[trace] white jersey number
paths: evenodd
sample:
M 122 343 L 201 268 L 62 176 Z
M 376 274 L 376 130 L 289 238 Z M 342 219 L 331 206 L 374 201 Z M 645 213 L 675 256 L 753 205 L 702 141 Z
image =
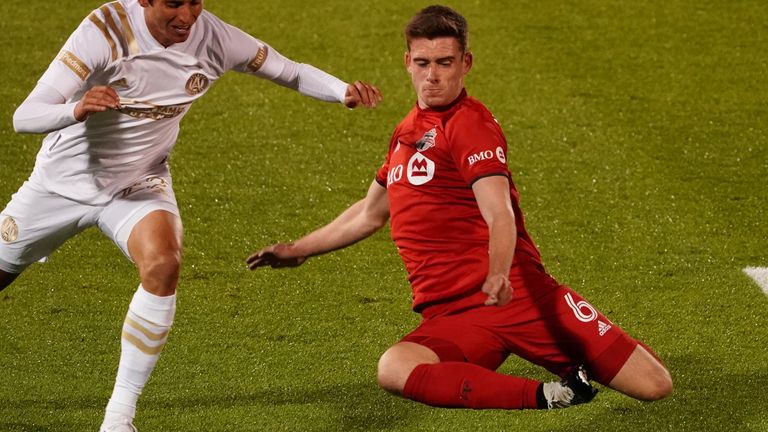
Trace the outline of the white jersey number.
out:
M 567 293 L 564 297 L 568 305 L 573 311 L 576 317 L 579 321 L 587 323 L 596 319 L 597 317 L 597 312 L 594 307 L 584 300 L 580 300 L 577 304 L 571 295 L 571 293 Z

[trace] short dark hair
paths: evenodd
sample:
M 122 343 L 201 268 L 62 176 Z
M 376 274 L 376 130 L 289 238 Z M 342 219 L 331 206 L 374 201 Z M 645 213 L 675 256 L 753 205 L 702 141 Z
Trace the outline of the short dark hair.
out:
M 452 37 L 456 38 L 463 52 L 467 50 L 468 40 L 468 25 L 466 19 L 456 11 L 446 6 L 438 5 L 433 5 L 425 8 L 411 18 L 405 29 L 405 36 L 408 49 L 410 50 L 411 40 L 419 38 L 425 38 L 431 40 L 440 37 Z

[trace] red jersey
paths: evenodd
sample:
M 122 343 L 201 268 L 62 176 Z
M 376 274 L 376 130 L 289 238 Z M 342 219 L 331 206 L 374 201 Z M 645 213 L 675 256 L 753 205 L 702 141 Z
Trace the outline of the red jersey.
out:
M 511 203 L 516 217 L 517 243 L 511 271 L 522 263 L 541 264 L 540 255 L 524 226 L 523 217 L 519 207 L 519 194 L 515 188 L 506 162 L 507 144 L 501 128 L 486 107 L 464 92 L 450 105 L 437 110 L 414 107 L 394 130 L 386 159 L 376 176 L 377 183 L 387 188 L 391 220 L 391 234 L 406 268 L 413 291 L 413 309 L 419 311 L 433 303 L 463 298 L 479 291 L 487 275 L 489 242 L 488 227 L 481 214 L 471 186 L 476 181 L 486 176 L 502 175 L 509 178 Z

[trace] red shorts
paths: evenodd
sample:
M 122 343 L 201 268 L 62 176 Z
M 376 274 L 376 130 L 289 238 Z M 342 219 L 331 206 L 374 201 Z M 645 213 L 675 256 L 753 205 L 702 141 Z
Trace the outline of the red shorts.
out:
M 454 309 L 448 304 L 433 305 L 422 311 L 425 318 L 416 329 L 404 337 L 401 341 L 418 343 L 431 349 L 444 361 L 464 361 L 476 364 L 495 371 L 511 353 L 561 376 L 577 365 L 584 364 L 591 379 L 607 385 L 615 376 L 634 350 L 638 343 L 570 288 L 559 284 L 543 271 L 534 271 L 518 277 L 510 276 L 514 289 L 512 301 L 504 306 L 477 306 L 466 308 L 465 305 L 482 303 L 485 297 L 481 292 L 453 303 L 463 305 Z

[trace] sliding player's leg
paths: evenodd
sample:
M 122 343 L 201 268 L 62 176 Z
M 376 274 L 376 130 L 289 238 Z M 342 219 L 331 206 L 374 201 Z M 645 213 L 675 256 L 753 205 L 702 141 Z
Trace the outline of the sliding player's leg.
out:
M 475 325 L 486 312 L 496 312 L 497 307 L 483 307 L 468 313 L 439 318 L 422 325 L 386 351 L 379 361 L 378 374 L 379 385 L 388 391 L 428 405 L 442 407 L 484 409 L 529 409 L 560 408 L 587 402 L 592 399 L 595 393 L 582 371 L 577 369 L 561 380 L 545 383 L 540 381 L 494 372 L 506 358 L 505 349 L 488 329 Z

